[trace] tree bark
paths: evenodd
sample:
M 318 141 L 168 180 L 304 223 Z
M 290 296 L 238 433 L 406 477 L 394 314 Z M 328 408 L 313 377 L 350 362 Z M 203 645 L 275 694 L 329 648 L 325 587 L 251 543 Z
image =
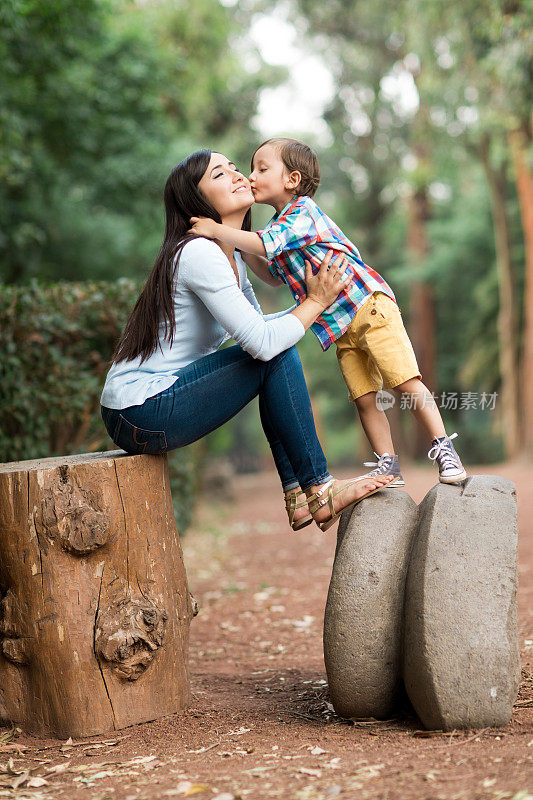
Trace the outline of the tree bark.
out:
M 488 182 L 491 206 L 494 225 L 499 295 L 498 332 L 499 346 L 499 363 L 501 379 L 501 423 L 506 459 L 516 458 L 520 444 L 519 412 L 518 347 L 518 304 L 516 280 L 511 257 L 510 232 L 505 206 L 506 200 L 506 179 L 503 169 L 495 170 L 490 161 L 490 143 L 488 137 L 484 137 L 480 146 L 480 155 Z
M 435 314 L 433 288 L 423 280 L 419 280 L 412 286 L 410 308 L 410 331 L 413 345 L 424 384 L 433 392 L 437 392 L 436 379 Z M 429 250 L 426 228 L 430 215 L 430 207 L 426 186 L 414 190 L 410 198 L 409 213 L 408 248 L 415 264 L 422 265 L 427 257 Z M 429 444 L 426 433 L 420 426 L 415 424 L 413 439 L 415 446 L 412 456 L 426 455 Z
M 522 434 L 520 438 L 523 454 L 529 457 L 533 457 L 533 173 L 527 158 L 527 146 L 529 137 L 523 131 L 515 130 L 508 133 L 508 139 L 514 167 L 516 185 L 520 208 L 525 247 L 524 331 L 520 374 L 521 380 L 522 416 Z
M 189 703 L 188 631 L 195 604 L 189 593 L 173 511 L 165 456 L 127 456 L 122 450 L 0 465 L 0 719 L 14 721 L 35 734 L 80 737 L 104 732 L 164 716 L 185 707 Z

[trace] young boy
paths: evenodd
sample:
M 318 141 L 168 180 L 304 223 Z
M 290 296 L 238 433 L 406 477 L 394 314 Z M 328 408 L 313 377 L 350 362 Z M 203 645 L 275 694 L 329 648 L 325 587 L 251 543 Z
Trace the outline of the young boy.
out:
M 440 482 L 455 483 L 466 479 L 466 473 L 451 441 L 457 434 L 447 435 L 433 396 L 422 382 L 414 351 L 406 331 L 392 289 L 376 271 L 364 264 L 356 247 L 311 199 L 320 183 L 320 172 L 317 156 L 307 145 L 296 140 L 281 137 L 267 140 L 253 153 L 250 183 L 256 202 L 272 205 L 276 213 L 263 230 L 256 233 L 236 230 L 205 218 L 192 218 L 193 230 L 198 234 L 230 244 L 257 258 L 249 260 L 250 266 L 261 277 L 271 283 L 273 278 L 287 283 L 297 303 L 306 298 L 305 261 L 310 261 L 314 273 L 328 250 L 345 254 L 346 269 L 352 274 L 352 282 L 311 327 L 325 351 L 335 341 L 339 365 L 348 388 L 350 398 L 357 407 L 363 428 L 378 459 L 369 475 L 392 475 L 398 478 L 394 486 L 404 485 L 387 418 L 376 402 L 377 392 L 384 386 L 409 396 L 409 406 L 418 422 L 425 429 L 432 444 L 427 456 L 438 464 Z

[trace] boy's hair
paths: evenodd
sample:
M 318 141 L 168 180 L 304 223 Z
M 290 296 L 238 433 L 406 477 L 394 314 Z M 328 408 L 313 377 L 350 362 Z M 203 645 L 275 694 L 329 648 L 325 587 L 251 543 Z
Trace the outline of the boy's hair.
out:
M 321 174 L 317 155 L 308 145 L 298 140 L 285 137 L 275 137 L 267 140 L 257 147 L 252 157 L 252 170 L 253 168 L 253 159 L 258 150 L 267 144 L 276 147 L 283 163 L 288 172 L 299 171 L 302 179 L 294 191 L 298 196 L 305 195 L 312 197 L 315 193 L 320 183 Z

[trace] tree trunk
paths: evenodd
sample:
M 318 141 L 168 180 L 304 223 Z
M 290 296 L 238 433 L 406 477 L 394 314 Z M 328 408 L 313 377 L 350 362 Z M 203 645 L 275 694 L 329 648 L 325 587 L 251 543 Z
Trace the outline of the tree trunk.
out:
M 96 734 L 167 715 L 185 707 L 189 703 L 188 634 L 194 603 L 189 593 L 173 511 L 165 456 L 129 456 L 119 451 L 0 464 L 0 719 L 14 721 L 35 734 L 79 737 Z
M 437 392 L 436 379 L 436 358 L 434 308 L 434 300 L 432 287 L 422 279 L 414 284 L 411 292 L 410 313 L 410 331 L 413 345 L 424 384 L 433 392 Z M 427 187 L 423 186 L 413 191 L 410 199 L 408 241 L 408 250 L 416 265 L 423 265 L 429 251 L 429 244 L 427 239 L 426 226 L 430 216 L 430 208 L 427 192 Z M 411 455 L 416 456 L 426 455 L 429 444 L 425 430 L 415 423 L 413 436 L 414 446 Z
M 520 439 L 524 455 L 533 456 L 533 174 L 527 158 L 528 137 L 519 129 L 507 134 L 514 166 L 516 186 L 520 207 L 525 247 L 525 257 L 526 263 L 524 301 L 524 331 L 521 370 L 520 369 L 522 406 L 522 434 Z
M 509 225 L 505 208 L 506 197 L 505 186 L 506 181 L 503 169 L 498 171 L 493 168 L 490 159 L 490 144 L 487 136 L 481 142 L 480 153 L 489 186 L 489 191 L 494 225 L 499 294 L 498 332 L 499 344 L 499 361 L 501 380 L 501 417 L 502 433 L 506 458 L 511 459 L 517 456 L 520 441 L 519 418 L 519 390 L 517 350 L 518 346 L 518 305 L 516 280 L 512 263 Z

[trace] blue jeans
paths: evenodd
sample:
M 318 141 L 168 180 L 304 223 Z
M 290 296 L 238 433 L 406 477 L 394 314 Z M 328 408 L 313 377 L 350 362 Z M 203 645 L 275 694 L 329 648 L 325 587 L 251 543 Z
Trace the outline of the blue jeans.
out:
M 232 346 L 201 358 L 179 370 L 177 380 L 171 387 L 145 400 L 143 404 L 119 410 L 102 407 L 102 416 L 108 433 L 117 446 L 133 454 L 157 454 L 190 444 L 224 424 L 258 395 L 261 422 L 271 448 L 284 491 L 299 485 L 303 490 L 330 479 L 325 457 L 316 433 L 309 396 L 297 349 L 292 347 L 266 362 L 255 359 L 238 346 Z

